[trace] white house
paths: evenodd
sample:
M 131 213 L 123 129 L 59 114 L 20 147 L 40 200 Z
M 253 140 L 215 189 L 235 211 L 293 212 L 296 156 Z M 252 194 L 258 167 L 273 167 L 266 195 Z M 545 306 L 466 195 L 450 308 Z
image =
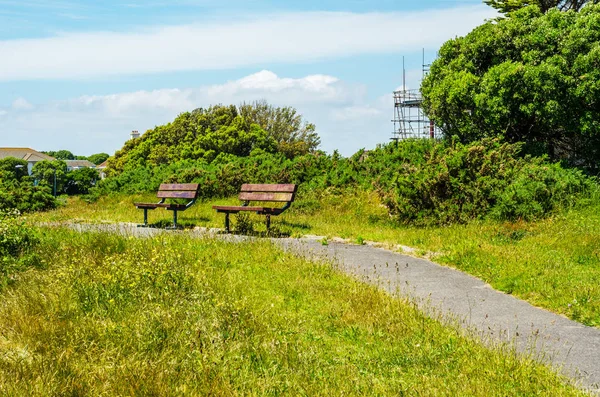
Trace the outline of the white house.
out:
M 27 161 L 28 165 L 28 174 L 31 175 L 34 164 L 40 161 L 46 160 L 47 161 L 54 161 L 55 158 L 45 154 L 29 148 L 0 148 L 0 159 L 11 157 Z
M 95 164 L 87 160 L 63 160 L 67 165 L 67 171 L 71 171 L 83 168 L 96 168 Z

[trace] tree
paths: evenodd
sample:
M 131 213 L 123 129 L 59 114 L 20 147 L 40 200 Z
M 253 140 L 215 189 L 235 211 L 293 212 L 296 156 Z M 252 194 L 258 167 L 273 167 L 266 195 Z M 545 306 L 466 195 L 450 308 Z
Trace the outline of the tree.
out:
M 109 154 L 105 153 L 98 153 L 97 154 L 89 155 L 91 156 L 87 157 L 87 160 L 95 164 L 96 165 L 98 165 L 102 163 L 108 159 L 110 157 Z
M 65 188 L 65 192 L 70 195 L 81 194 L 87 194 L 90 188 L 94 186 L 99 178 L 98 171 L 92 168 L 86 168 L 77 169 L 67 173 L 66 177 Z
M 320 143 L 320 139 L 315 131 L 315 125 L 311 123 L 306 122 L 301 115 L 297 113 L 297 110 L 291 107 L 274 107 L 263 100 L 247 104 L 245 103 L 239 106 L 239 112 L 248 122 L 257 124 L 269 134 L 277 143 L 278 147 L 278 151 L 290 158 L 308 153 L 316 150 Z
M 484 3 L 496 9 L 505 14 L 508 14 L 522 8 L 533 5 L 538 6 L 543 13 L 555 8 L 564 11 L 572 10 L 579 11 L 586 3 L 597 3 L 599 0 L 484 0 Z
M 71 152 L 67 150 L 61 150 L 57 151 L 53 151 L 41 152 L 47 154 L 49 154 L 48 155 L 60 160 L 73 160 L 75 159 L 75 155 Z
M 316 149 L 320 141 L 313 124 L 307 123 L 295 109 L 289 107 L 275 108 L 261 101 L 252 105 L 230 106 L 217 105 L 206 108 L 200 108 L 180 114 L 173 122 L 155 128 L 146 132 L 141 138 L 127 141 L 122 149 L 108 159 L 107 176 L 115 176 L 127 170 L 149 166 L 154 167 L 165 167 L 178 161 L 197 161 L 211 163 L 222 153 L 245 158 L 252 153 L 262 152 L 275 154 L 280 153 L 289 158 L 308 153 Z
M 27 175 L 27 162 L 23 160 L 10 157 L 0 160 L 0 211 L 16 209 L 22 212 L 42 210 L 56 207 L 56 202 L 49 188 L 44 186 L 35 186 L 32 178 Z
M 577 13 L 552 10 L 543 15 L 538 7 L 527 7 L 514 12 L 510 18 L 489 22 L 477 28 L 466 36 L 448 41 L 440 49 L 438 59 L 432 64 L 431 71 L 422 84 L 425 111 L 442 129 L 447 136 L 457 136 L 463 143 L 486 137 L 501 137 L 510 142 L 525 142 L 525 153 L 546 154 L 556 160 L 563 160 L 596 173 L 600 156 L 600 5 L 589 5 Z
M 19 180 L 28 175 L 27 161 L 13 157 L 7 157 L 0 160 L 0 179 L 15 179 Z
M 65 191 L 65 187 L 67 180 L 66 176 L 67 172 L 67 166 L 65 162 L 60 160 L 48 161 L 44 160 L 36 163 L 33 167 L 32 172 L 32 176 L 41 186 L 48 186 L 53 189 L 56 177 L 56 193 L 59 194 Z

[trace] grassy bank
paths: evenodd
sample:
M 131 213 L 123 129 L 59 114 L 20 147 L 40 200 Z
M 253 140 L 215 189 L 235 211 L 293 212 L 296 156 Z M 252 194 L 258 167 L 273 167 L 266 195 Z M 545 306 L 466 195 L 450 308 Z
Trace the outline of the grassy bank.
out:
M 248 394 L 332 395 L 351 394 L 466 395 L 573 395 L 581 394 L 545 367 L 517 357 L 506 349 L 490 349 L 421 314 L 410 304 L 340 274 L 329 265 L 314 263 L 281 252 L 266 242 L 237 244 L 172 236 L 149 239 L 131 239 L 105 234 L 79 234 L 62 230 L 43 229 L 38 249 L 45 266 L 20 273 L 15 282 L 0 294 L 0 395 L 225 395 Z
M 390 222 L 386 210 L 374 194 L 342 195 L 331 194 L 316 198 L 299 198 L 286 213 L 274 219 L 273 226 L 292 235 L 314 234 L 332 237 L 339 236 L 358 243 L 367 240 L 387 243 L 394 246 L 399 244 L 416 248 L 421 256 L 430 253 L 435 261 L 466 271 L 486 281 L 496 288 L 588 325 L 600 326 L 600 266 L 600 205 L 570 211 L 541 221 L 509 223 L 482 221 L 466 225 L 420 228 L 397 226 Z M 141 222 L 142 213 L 131 204 L 135 201 L 156 200 L 151 195 L 104 197 L 92 205 L 72 198 L 67 205 L 57 210 L 33 216 L 34 221 L 119 222 Z M 235 199 L 199 203 L 180 215 L 181 223 L 209 227 L 223 227 L 223 216 L 210 209 L 213 204 L 236 203 Z M 157 209 L 149 215 L 152 222 L 169 222 L 170 212 Z M 258 230 L 264 229 L 263 217 L 253 216 Z

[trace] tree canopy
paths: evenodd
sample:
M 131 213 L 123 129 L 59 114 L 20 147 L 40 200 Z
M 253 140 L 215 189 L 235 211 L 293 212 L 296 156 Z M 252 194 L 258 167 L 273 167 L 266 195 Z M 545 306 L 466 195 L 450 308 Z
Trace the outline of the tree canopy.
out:
M 29 211 L 45 210 L 56 206 L 56 201 L 51 193 L 51 189 L 42 185 L 36 186 L 33 179 L 27 174 L 27 162 L 21 159 L 9 157 L 0 160 L 0 212 L 8 210 L 16 209 L 22 212 Z
M 319 139 L 314 130 L 314 125 L 305 122 L 295 109 L 287 107 L 277 108 L 262 102 L 256 102 L 252 104 L 244 104 L 239 107 L 218 105 L 206 109 L 202 108 L 180 114 L 173 122 L 160 126 L 148 131 L 139 138 L 130 140 L 108 162 L 109 173 L 119 173 L 126 169 L 149 165 L 153 166 L 173 163 L 182 160 L 202 160 L 210 163 L 221 154 L 245 157 L 258 150 L 268 153 L 282 153 L 289 158 L 314 151 L 319 144 Z
M 60 160 L 75 160 L 76 156 L 71 152 L 68 150 L 63 150 L 41 152 Z
M 269 104 L 265 101 L 257 101 L 250 104 L 242 104 L 239 108 L 239 112 L 242 117 L 259 126 L 267 132 L 270 137 L 274 139 L 277 145 L 277 151 L 285 155 L 290 158 L 307 153 L 317 148 L 320 143 L 320 139 L 315 131 L 315 124 L 305 122 L 301 116 L 293 107 L 275 107 Z
M 596 172 L 600 158 L 600 5 L 590 5 L 577 12 L 562 12 L 553 9 L 543 14 L 538 7 L 527 7 L 514 12 L 510 18 L 489 22 L 475 29 L 466 36 L 448 41 L 440 49 L 438 59 L 432 64 L 431 72 L 422 83 L 425 110 L 448 136 L 457 136 L 463 143 L 483 138 L 500 136 L 510 142 L 526 142 L 525 152 L 539 154 L 547 153 L 552 159 L 561 159 Z
M 588 3 L 597 3 L 599 0 L 484 0 L 484 3 L 496 9 L 505 14 L 510 13 L 525 7 L 534 5 L 539 7 L 543 13 L 555 8 L 561 11 L 565 11 L 572 10 L 579 11 L 582 7 Z
M 99 153 L 91 155 L 85 159 L 95 164 L 96 165 L 98 165 L 102 163 L 108 159 L 110 157 L 109 154 L 105 153 Z

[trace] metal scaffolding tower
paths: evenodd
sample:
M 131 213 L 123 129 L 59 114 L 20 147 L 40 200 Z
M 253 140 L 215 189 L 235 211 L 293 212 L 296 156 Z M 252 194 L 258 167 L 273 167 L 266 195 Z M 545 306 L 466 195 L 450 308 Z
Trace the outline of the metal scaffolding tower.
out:
M 429 138 L 433 139 L 441 137 L 441 132 L 433 122 L 427 118 L 423 111 L 422 106 L 423 99 L 419 89 L 406 89 L 406 71 L 403 58 L 403 86 L 401 90 L 394 92 L 394 118 L 392 121 L 394 124 L 394 131 L 391 139 L 397 141 L 412 138 Z M 425 55 L 423 49 L 422 79 L 429 73 L 430 64 L 425 64 Z

